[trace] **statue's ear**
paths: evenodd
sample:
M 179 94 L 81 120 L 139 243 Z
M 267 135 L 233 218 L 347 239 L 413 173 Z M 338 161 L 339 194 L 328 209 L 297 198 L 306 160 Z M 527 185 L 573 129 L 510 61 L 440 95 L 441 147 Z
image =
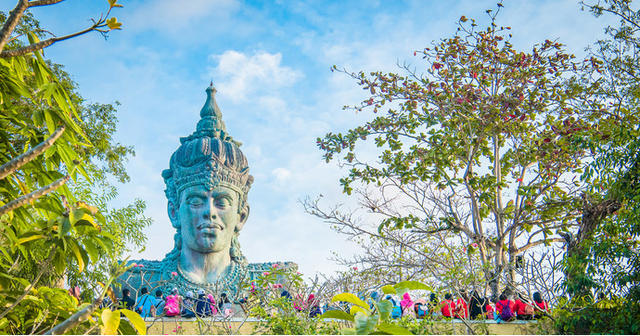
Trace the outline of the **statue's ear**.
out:
M 177 213 L 178 209 L 177 208 L 174 204 L 173 202 L 169 201 L 167 211 L 168 209 L 168 215 L 173 227 L 176 228 L 180 227 L 179 226 L 178 220 L 177 217 Z
M 238 232 L 242 229 L 245 223 L 248 218 L 250 212 L 250 208 L 248 204 L 244 206 L 244 207 L 239 214 L 239 220 L 237 225 L 236 226 L 236 230 L 234 231 Z

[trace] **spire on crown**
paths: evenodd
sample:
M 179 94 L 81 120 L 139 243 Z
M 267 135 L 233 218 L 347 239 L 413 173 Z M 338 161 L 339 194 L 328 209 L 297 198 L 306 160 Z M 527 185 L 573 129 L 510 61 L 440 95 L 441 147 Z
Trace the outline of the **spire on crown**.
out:
M 234 142 L 238 147 L 241 143 L 232 139 L 232 137 L 227 134 L 225 124 L 223 120 L 221 111 L 216 102 L 215 97 L 216 89 L 211 82 L 209 87 L 206 88 L 207 97 L 206 101 L 200 112 L 201 119 L 197 124 L 196 131 L 188 137 L 183 137 L 180 139 L 181 143 L 196 138 L 206 137 L 217 138 L 226 141 Z

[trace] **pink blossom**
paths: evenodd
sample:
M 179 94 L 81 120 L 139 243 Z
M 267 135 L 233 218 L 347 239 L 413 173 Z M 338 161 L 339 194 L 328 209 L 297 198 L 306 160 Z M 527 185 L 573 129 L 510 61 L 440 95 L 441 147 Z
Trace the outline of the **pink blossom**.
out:
M 173 332 L 176 332 L 176 329 L 173 329 Z
M 283 288 L 283 285 L 281 284 L 273 284 L 273 288 L 275 289 L 279 288 Z
M 137 267 L 137 264 L 136 263 L 132 263 L 131 266 L 133 267 Z
M 269 276 L 270 274 L 270 272 L 265 272 L 264 271 L 263 276 Z
M 145 266 L 143 264 L 139 264 L 138 266 L 137 264 L 137 267 L 142 268 Z
M 232 315 L 233 314 L 233 310 L 232 310 L 228 308 L 224 310 L 224 313 L 225 317 L 228 317 Z
M 472 243 L 471 246 L 475 248 L 479 246 L 478 245 L 477 243 Z
M 351 268 L 355 271 L 356 271 L 359 269 L 355 266 Z
M 303 273 L 297 272 L 296 273 L 297 275 L 301 275 Z
M 272 268 L 277 268 L 280 266 L 276 263 L 275 262 L 272 266 Z
M 175 271 L 170 274 L 174 277 L 178 275 L 177 272 L 175 272 Z

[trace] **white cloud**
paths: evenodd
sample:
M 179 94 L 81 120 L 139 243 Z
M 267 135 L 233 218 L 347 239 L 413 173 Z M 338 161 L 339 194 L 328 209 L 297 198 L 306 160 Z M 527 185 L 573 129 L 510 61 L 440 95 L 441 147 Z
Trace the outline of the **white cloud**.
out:
M 131 15 L 131 19 L 126 21 L 127 25 L 135 29 L 154 29 L 171 32 L 176 32 L 193 25 L 195 21 L 206 19 L 214 22 L 232 14 L 239 6 L 236 0 L 161 0 L 157 1 L 152 1 L 137 8 Z
M 262 51 L 258 52 L 251 56 L 235 51 L 227 51 L 220 55 L 214 55 L 210 57 L 217 61 L 218 65 L 210 71 L 221 94 L 227 96 L 235 101 L 244 100 L 255 93 L 264 94 L 269 94 L 276 93 L 278 89 L 291 86 L 303 75 L 300 72 L 286 66 L 281 65 L 282 57 L 281 53 L 272 54 Z
M 273 170 L 272 173 L 275 177 L 277 182 L 279 183 L 283 183 L 287 181 L 287 180 L 291 174 L 291 172 L 285 168 L 280 167 Z

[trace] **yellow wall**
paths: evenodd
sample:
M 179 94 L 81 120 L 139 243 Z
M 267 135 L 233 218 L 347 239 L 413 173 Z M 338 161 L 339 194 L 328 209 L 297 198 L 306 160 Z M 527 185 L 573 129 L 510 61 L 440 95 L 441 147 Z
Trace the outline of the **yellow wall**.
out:
M 147 334 L 152 335 L 176 335 L 183 334 L 187 335 L 228 334 L 242 334 L 244 335 L 260 333 L 259 329 L 254 332 L 254 327 L 256 324 L 256 320 L 252 318 L 247 319 L 237 318 L 230 321 L 215 320 L 208 318 L 203 322 L 199 322 L 195 319 L 158 318 L 157 320 L 147 319 L 147 323 L 148 329 Z M 507 335 L 518 335 L 527 334 L 527 328 L 531 328 L 536 321 L 528 322 L 521 321 L 515 322 L 497 324 L 493 321 L 487 321 L 486 326 L 490 334 Z M 437 322 L 434 326 L 433 333 L 450 334 L 453 326 L 456 334 L 467 334 L 466 327 L 463 323 L 459 322 L 452 323 L 448 322 Z M 478 334 L 483 334 L 482 322 L 473 321 L 469 324 L 475 329 Z

